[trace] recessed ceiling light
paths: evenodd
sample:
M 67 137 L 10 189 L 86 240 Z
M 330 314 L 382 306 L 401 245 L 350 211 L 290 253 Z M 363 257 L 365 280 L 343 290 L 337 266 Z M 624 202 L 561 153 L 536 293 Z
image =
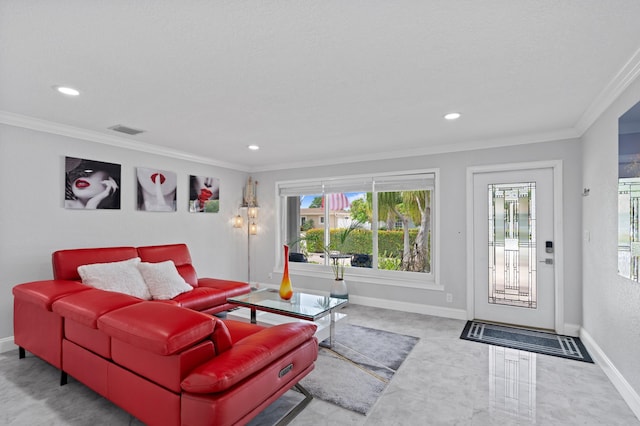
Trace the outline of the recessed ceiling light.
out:
M 54 89 L 58 91 L 60 93 L 71 96 L 77 96 L 81 93 L 78 90 L 70 87 L 64 86 L 54 86 Z
M 456 112 L 452 112 L 445 115 L 444 116 L 445 119 L 448 120 L 455 120 L 461 117 L 461 114 Z
M 253 144 L 248 146 L 248 149 L 255 151 L 260 149 L 261 148 L 257 145 Z

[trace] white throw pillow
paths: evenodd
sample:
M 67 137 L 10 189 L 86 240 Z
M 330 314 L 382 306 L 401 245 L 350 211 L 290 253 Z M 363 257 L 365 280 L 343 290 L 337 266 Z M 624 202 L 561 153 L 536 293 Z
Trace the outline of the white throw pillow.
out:
M 169 260 L 164 262 L 154 263 L 150 263 L 142 262 L 138 264 L 138 268 L 145 282 L 149 289 L 152 298 L 156 300 L 166 300 L 171 299 L 180 294 L 193 290 L 193 287 L 187 283 L 178 272 L 176 267 L 173 261 Z
M 140 258 L 133 258 L 125 261 L 105 263 L 89 264 L 78 267 L 78 271 L 83 283 L 99 289 L 123 293 L 146 300 L 150 300 L 151 296 L 150 292 L 140 272 L 137 267 L 141 260 Z

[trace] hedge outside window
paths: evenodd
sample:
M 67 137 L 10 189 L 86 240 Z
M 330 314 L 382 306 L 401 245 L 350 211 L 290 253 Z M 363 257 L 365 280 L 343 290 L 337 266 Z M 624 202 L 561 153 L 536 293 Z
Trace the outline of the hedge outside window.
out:
M 306 260 L 304 268 L 311 268 L 315 265 L 328 265 L 338 260 L 345 265 L 347 275 L 352 274 L 368 275 L 403 274 L 411 280 L 433 280 L 434 264 L 434 241 L 436 170 L 403 174 L 360 176 L 315 180 L 281 182 L 277 184 L 281 205 L 280 230 L 281 240 L 290 247 L 292 253 L 301 253 Z

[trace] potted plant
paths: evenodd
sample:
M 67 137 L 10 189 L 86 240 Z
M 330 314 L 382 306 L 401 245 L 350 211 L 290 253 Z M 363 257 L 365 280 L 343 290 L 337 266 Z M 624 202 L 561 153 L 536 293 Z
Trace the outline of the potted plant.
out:
M 344 272 L 345 268 L 344 259 L 350 258 L 351 256 L 341 252 L 344 247 L 347 240 L 352 231 L 360 227 L 360 224 L 357 220 L 350 223 L 349 227 L 342 229 L 340 233 L 337 234 L 337 240 L 335 246 L 338 250 L 331 250 L 329 246 L 325 246 L 323 249 L 329 260 L 334 276 L 334 280 L 331 287 L 330 296 L 335 298 L 348 299 L 348 291 L 346 283 L 344 279 Z
M 353 257 L 349 254 L 343 253 L 342 251 L 346 245 L 346 241 L 353 230 L 360 228 L 361 224 L 359 221 L 355 220 L 346 228 L 341 229 L 339 233 L 333 235 L 333 250 L 330 244 L 325 246 L 321 246 L 324 253 L 332 269 L 334 278 L 331 288 L 330 297 L 348 299 L 348 291 L 344 277 L 345 265 L 344 260 Z M 303 241 L 307 241 L 307 236 L 302 237 L 289 243 L 288 246 L 294 246 Z

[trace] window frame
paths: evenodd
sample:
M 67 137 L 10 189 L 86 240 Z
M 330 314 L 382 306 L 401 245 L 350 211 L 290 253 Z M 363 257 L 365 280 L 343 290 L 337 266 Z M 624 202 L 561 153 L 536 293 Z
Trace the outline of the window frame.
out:
M 283 263 L 283 257 L 281 248 L 284 243 L 284 231 L 287 227 L 286 200 L 290 195 L 281 195 L 281 188 L 304 188 L 329 182 L 364 179 L 396 178 L 401 182 L 404 175 L 408 178 L 412 175 L 433 174 L 433 186 L 431 198 L 431 271 L 423 273 L 404 271 L 394 271 L 354 267 L 348 268 L 345 279 L 349 282 L 360 282 L 395 287 L 404 287 L 444 291 L 444 287 L 440 283 L 440 196 L 439 186 L 440 168 L 429 168 L 429 169 L 409 170 L 393 172 L 337 176 L 322 178 L 303 179 L 276 181 L 275 186 L 276 227 L 276 250 L 274 272 L 278 273 L 282 271 Z M 330 266 L 324 265 L 290 262 L 289 267 L 290 273 L 308 277 L 334 279 Z M 324 224 L 324 231 L 328 233 L 326 220 Z M 377 204 L 376 196 L 373 204 Z M 373 184 L 370 191 L 374 192 Z M 374 233 L 375 240 L 378 233 Z

